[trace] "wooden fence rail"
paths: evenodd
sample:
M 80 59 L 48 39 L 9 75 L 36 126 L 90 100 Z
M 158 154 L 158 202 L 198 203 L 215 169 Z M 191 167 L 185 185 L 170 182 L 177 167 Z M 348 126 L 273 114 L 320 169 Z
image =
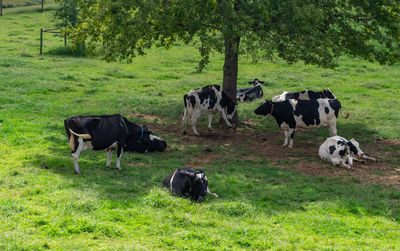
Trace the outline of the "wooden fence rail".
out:
M 64 46 L 68 45 L 67 44 L 67 33 L 62 32 L 57 29 L 48 29 L 44 30 L 42 27 L 40 30 L 40 54 L 42 54 L 43 44 L 43 33 L 51 33 L 60 34 L 64 34 Z M 81 53 L 82 57 L 86 56 L 85 55 L 85 43 L 82 44 Z

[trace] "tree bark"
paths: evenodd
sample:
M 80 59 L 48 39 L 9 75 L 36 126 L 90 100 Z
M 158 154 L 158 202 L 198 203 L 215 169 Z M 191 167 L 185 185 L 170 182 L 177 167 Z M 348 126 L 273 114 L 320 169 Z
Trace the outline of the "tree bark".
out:
M 240 41 L 240 37 L 236 36 L 231 36 L 229 37 L 225 37 L 225 58 L 223 70 L 223 90 L 231 99 L 236 101 L 237 86 L 238 64 L 239 45 Z M 239 125 L 238 113 L 236 111 L 233 118 L 231 121 L 235 127 Z

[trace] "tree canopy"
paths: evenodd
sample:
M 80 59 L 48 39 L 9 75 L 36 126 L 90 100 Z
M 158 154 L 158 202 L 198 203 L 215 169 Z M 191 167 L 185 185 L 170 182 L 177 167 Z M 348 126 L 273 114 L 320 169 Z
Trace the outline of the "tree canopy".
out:
M 86 40 L 92 51 L 96 51 L 106 60 L 129 60 L 138 55 L 142 55 L 153 45 L 169 48 L 178 40 L 188 43 L 195 42 L 203 59 L 198 63 L 201 70 L 209 61 L 210 52 L 217 51 L 225 54 L 225 64 L 223 70 L 223 88 L 232 98 L 236 92 L 239 54 L 246 54 L 256 58 L 262 57 L 270 59 L 277 57 L 285 60 L 290 63 L 301 61 L 326 67 L 335 67 L 338 57 L 345 54 L 360 57 L 372 61 L 376 60 L 383 64 L 391 64 L 400 60 L 400 0 L 76 0 L 78 3 L 79 15 L 77 27 L 72 30 L 74 39 L 78 41 Z M 69 0 L 59 0 L 64 3 Z

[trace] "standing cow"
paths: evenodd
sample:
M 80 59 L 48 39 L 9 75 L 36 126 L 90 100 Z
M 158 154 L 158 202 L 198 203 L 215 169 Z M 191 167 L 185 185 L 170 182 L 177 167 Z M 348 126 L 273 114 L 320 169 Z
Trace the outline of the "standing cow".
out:
M 281 102 L 273 102 L 268 100 L 254 111 L 256 115 L 270 115 L 274 117 L 279 127 L 284 130 L 285 136 L 285 140 L 283 147 L 289 146 L 289 148 L 293 148 L 293 141 L 294 133 L 296 128 L 317 128 L 321 126 L 327 126 L 332 137 L 337 134 L 336 124 L 339 111 L 346 120 L 348 117 L 348 113 L 345 117 L 341 112 L 341 105 L 339 101 L 335 99 L 296 100 L 294 99 L 289 99 Z M 289 141 L 289 135 L 290 137 L 290 144 Z
M 117 161 L 116 168 L 120 170 L 120 158 L 123 150 L 127 151 L 136 152 L 163 151 L 167 146 L 166 142 L 151 133 L 146 126 L 139 126 L 131 122 L 121 115 L 115 115 L 87 116 L 76 116 L 65 119 L 64 122 L 65 129 L 68 136 L 75 169 L 75 173 L 80 174 L 78 160 L 80 153 L 86 150 L 107 150 L 107 162 L 106 167 L 109 168 L 113 150 L 117 150 Z
M 196 123 L 199 117 L 203 114 L 207 114 L 208 118 L 208 130 L 212 132 L 212 114 L 217 112 L 221 112 L 222 117 L 226 123 L 229 127 L 233 127 L 231 123 L 227 119 L 232 119 L 237 108 L 235 101 L 228 97 L 221 87 L 217 85 L 210 85 L 199 89 L 192 90 L 188 93 L 184 95 L 184 103 L 183 130 L 183 134 L 186 134 L 186 128 L 187 118 L 191 121 L 193 131 L 196 136 L 200 136 L 196 128 Z

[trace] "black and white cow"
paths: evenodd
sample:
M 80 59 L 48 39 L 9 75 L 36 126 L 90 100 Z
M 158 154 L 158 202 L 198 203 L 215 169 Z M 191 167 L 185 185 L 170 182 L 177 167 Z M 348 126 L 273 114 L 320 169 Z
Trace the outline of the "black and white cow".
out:
M 280 95 L 273 97 L 272 102 L 277 102 L 286 100 L 290 99 L 303 100 L 309 100 L 321 98 L 333 99 L 337 99 L 336 98 L 332 91 L 329 88 L 322 91 L 314 92 L 316 91 L 308 90 L 297 92 L 284 92 Z
M 106 167 L 110 167 L 110 163 L 113 149 L 117 151 L 117 161 L 116 168 L 120 170 L 120 158 L 123 150 L 133 152 L 140 152 L 163 151 L 167 145 L 165 141 L 154 135 L 148 130 L 146 126 L 139 126 L 131 122 L 121 115 L 115 115 L 87 116 L 76 116 L 65 119 L 64 122 L 65 129 L 68 136 L 76 174 L 80 173 L 78 162 L 79 155 L 86 150 L 107 150 L 107 162 Z
M 263 95 L 263 91 L 261 86 L 264 82 L 257 79 L 252 80 L 254 81 L 249 81 L 249 84 L 254 85 L 251 87 L 240 89 L 237 90 L 237 100 L 240 102 L 249 101 L 253 101 L 254 99 L 261 98 Z
M 336 124 L 339 111 L 346 120 L 348 117 L 348 113 L 345 118 L 341 112 L 341 105 L 339 101 L 335 99 L 320 99 L 308 100 L 299 100 L 291 99 L 280 102 L 273 102 L 268 100 L 254 111 L 256 115 L 272 115 L 275 119 L 279 127 L 284 130 L 285 136 L 285 140 L 283 147 L 287 147 L 289 140 L 289 136 L 291 137 L 289 145 L 289 149 L 293 147 L 293 141 L 294 133 L 296 128 L 317 128 L 321 126 L 327 126 L 332 137 L 337 134 Z
M 165 178 L 163 182 L 163 186 L 167 187 L 173 195 L 177 196 L 190 197 L 190 199 L 196 202 L 202 202 L 204 198 L 207 194 L 212 194 L 216 198 L 220 197 L 215 193 L 211 193 L 208 187 L 208 181 L 206 176 L 202 170 L 198 169 L 194 169 L 190 167 L 182 167 L 184 168 L 179 168 Z
M 196 123 L 199 117 L 203 114 L 207 114 L 208 118 L 208 130 L 211 131 L 212 129 L 211 123 L 212 121 L 212 114 L 217 112 L 221 112 L 222 116 L 226 123 L 229 127 L 233 127 L 231 123 L 227 119 L 232 119 L 237 108 L 235 101 L 228 97 L 221 87 L 217 85 L 209 85 L 199 89 L 192 90 L 188 93 L 184 95 L 184 104 L 183 129 L 183 133 L 186 134 L 186 130 L 187 118 L 191 121 L 193 131 L 196 136 L 200 136 L 196 128 Z
M 359 143 L 355 140 L 353 138 L 349 141 L 342 137 L 338 136 L 334 136 L 325 140 L 325 142 L 320 146 L 319 151 L 319 155 L 321 159 L 330 162 L 336 166 L 338 165 L 347 169 L 351 169 L 353 164 L 353 160 L 358 161 L 353 155 L 357 155 L 362 158 L 376 161 L 377 159 L 366 156 L 359 146 Z

